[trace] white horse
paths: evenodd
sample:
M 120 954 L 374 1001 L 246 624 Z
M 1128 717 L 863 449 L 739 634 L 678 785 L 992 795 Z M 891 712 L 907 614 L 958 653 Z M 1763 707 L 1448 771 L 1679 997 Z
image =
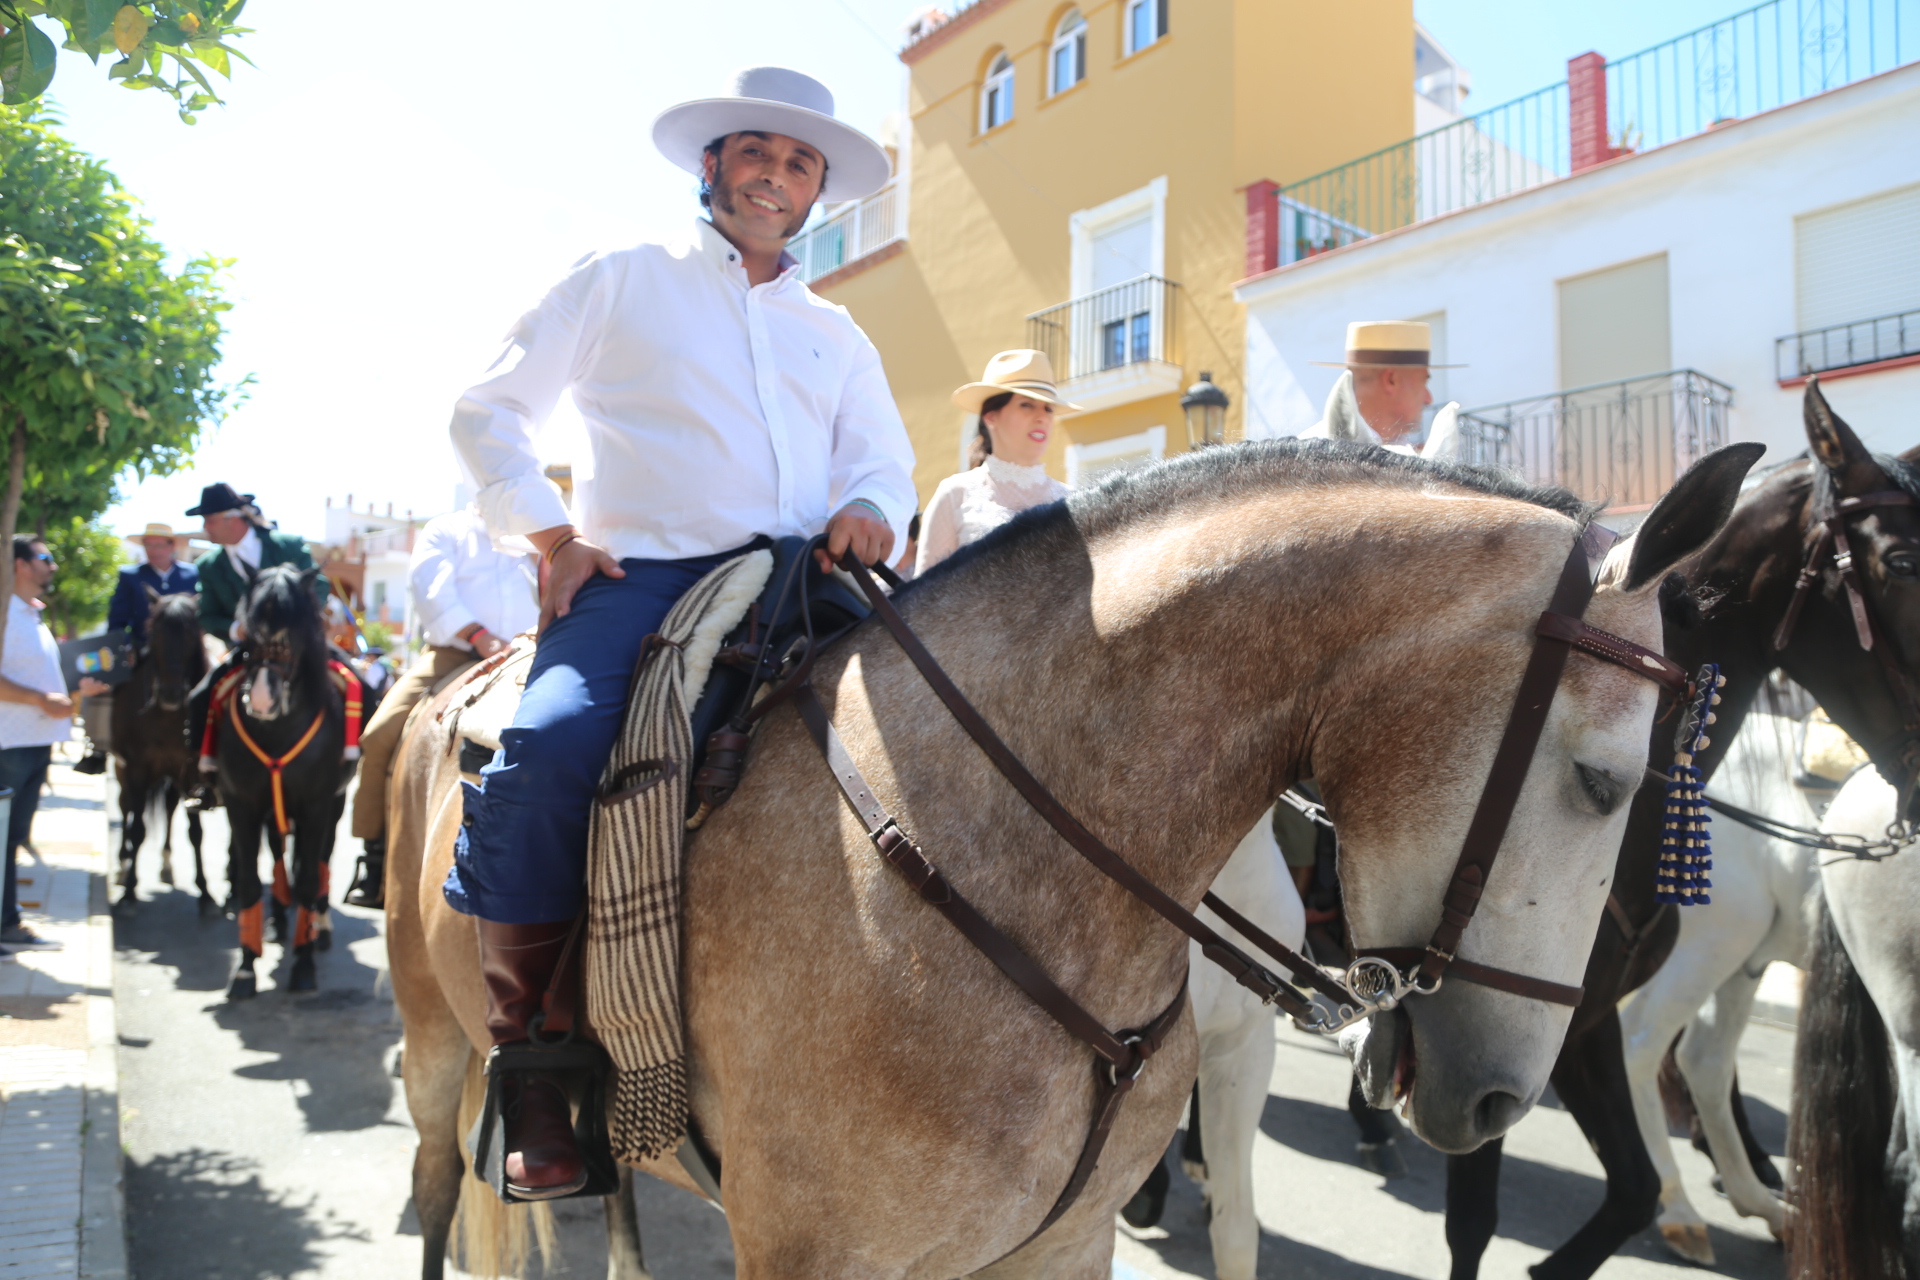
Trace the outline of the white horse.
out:
M 1209 1205 L 1209 1230 L 1217 1280 L 1254 1280 L 1260 1228 L 1254 1211 L 1252 1163 L 1255 1138 L 1268 1094 L 1275 1058 L 1275 1011 L 1218 967 L 1204 961 L 1195 943 L 1190 951 L 1191 993 L 1199 1042 L 1198 1121 L 1205 1163 L 1187 1169 L 1201 1184 Z M 1213 892 L 1278 941 L 1298 951 L 1304 946 L 1305 911 L 1273 836 L 1271 810 L 1236 847 L 1212 888 Z M 1211 926 L 1234 938 L 1239 936 L 1204 905 L 1196 912 Z
M 1803 966 L 1809 938 L 1809 899 L 1817 888 L 1816 851 L 1764 835 L 1720 815 L 1714 815 L 1711 904 L 1680 912 L 1679 936 L 1668 959 L 1651 979 L 1623 1003 L 1620 1013 L 1627 1069 L 1639 1128 L 1660 1178 L 1662 1207 L 1657 1222 L 1665 1242 L 1683 1258 L 1706 1266 L 1715 1263 L 1704 1220 L 1687 1198 L 1672 1149 L 1657 1081 L 1662 1057 L 1679 1034 L 1676 1062 L 1690 1092 L 1729 1200 L 1740 1215 L 1763 1217 L 1777 1239 L 1785 1232 L 1785 1205 L 1755 1174 L 1736 1126 L 1730 1100 L 1738 1050 L 1765 967 L 1776 959 Z M 1710 794 L 1777 821 L 1809 829 L 1818 821 L 1807 792 L 1796 785 L 1795 721 L 1781 715 L 1750 714 L 1709 786 Z

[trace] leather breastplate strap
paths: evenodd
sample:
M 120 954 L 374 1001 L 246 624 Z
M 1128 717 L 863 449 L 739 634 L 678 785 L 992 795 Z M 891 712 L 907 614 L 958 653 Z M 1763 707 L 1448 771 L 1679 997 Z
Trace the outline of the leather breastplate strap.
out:
M 1065 1186 L 1045 1217 L 1013 1251 L 1025 1246 L 1056 1222 L 1077 1200 L 1089 1180 L 1126 1099 L 1147 1062 L 1162 1045 L 1184 1006 L 1188 986 L 1184 980 L 1171 1003 L 1141 1030 L 1113 1032 L 1053 981 L 1041 966 L 973 907 L 905 834 L 872 791 L 839 738 L 811 686 L 803 683 L 794 688 L 793 699 L 802 719 L 831 768 L 836 783 L 884 859 L 897 869 L 923 900 L 944 915 L 966 939 L 1069 1033 L 1090 1047 L 1097 1056 L 1093 1118 L 1079 1156 Z

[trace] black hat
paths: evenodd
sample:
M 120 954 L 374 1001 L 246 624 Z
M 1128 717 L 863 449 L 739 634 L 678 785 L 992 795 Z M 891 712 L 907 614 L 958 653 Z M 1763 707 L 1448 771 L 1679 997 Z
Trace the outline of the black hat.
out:
M 236 510 L 254 501 L 255 495 L 238 493 L 227 483 L 216 483 L 203 487 L 199 504 L 184 513 L 190 516 L 204 516 Z

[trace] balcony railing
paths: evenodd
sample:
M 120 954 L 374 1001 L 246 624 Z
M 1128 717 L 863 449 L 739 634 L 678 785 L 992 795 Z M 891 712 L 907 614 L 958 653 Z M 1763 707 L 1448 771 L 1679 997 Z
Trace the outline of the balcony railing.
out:
M 1812 374 L 1920 354 L 1920 309 L 1791 335 L 1776 340 L 1776 375 L 1782 381 Z
M 1592 54 L 1572 62 L 1573 89 L 1567 80 L 1280 188 L 1278 193 L 1280 225 L 1277 265 L 1529 189 L 1609 158 L 1659 147 L 1734 120 L 1811 97 L 1920 58 L 1920 0 L 1770 0 L 1715 23 L 1603 66 L 1604 76 L 1590 75 Z
M 906 237 L 903 203 L 896 184 L 839 210 L 788 242 L 787 250 L 800 265 L 803 280 L 811 283 Z
M 1174 363 L 1174 319 L 1178 284 L 1156 276 L 1143 276 L 1028 315 L 1028 346 L 1046 353 L 1059 377 L 1069 380 L 1145 362 Z
M 1645 507 L 1661 496 L 1688 465 L 1727 441 L 1732 388 L 1692 369 L 1685 369 L 1569 390 L 1537 398 L 1463 411 L 1459 418 L 1461 462 L 1512 471 L 1532 482 L 1565 486 L 1587 501 L 1604 502 L 1609 509 Z

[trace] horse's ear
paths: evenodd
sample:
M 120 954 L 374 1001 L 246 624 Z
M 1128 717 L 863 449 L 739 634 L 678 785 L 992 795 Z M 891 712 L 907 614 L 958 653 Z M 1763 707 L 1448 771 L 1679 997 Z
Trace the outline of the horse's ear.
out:
M 1875 467 L 1871 455 L 1852 430 L 1831 408 L 1820 389 L 1817 376 L 1809 376 L 1803 399 L 1803 419 L 1813 457 L 1844 484 L 1848 469 L 1859 466 Z
M 310 589 L 322 571 L 316 566 L 300 570 L 300 580 L 303 587 Z
M 149 585 L 142 584 L 148 598 L 150 608 L 158 605 L 162 598 L 162 594 Z
M 1728 520 L 1748 471 L 1766 450 L 1763 444 L 1743 441 L 1711 452 L 1694 464 L 1654 506 L 1634 535 L 1625 588 L 1631 592 L 1663 576 L 1676 564 L 1706 544 Z

